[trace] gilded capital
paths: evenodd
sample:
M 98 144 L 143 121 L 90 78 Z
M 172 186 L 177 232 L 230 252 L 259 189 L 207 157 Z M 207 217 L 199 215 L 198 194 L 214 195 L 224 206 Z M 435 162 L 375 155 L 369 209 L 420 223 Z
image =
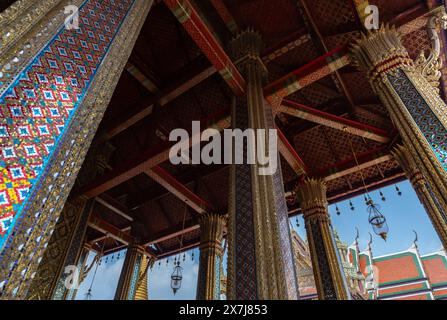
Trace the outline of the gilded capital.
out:
M 229 50 L 234 61 L 236 65 L 242 69 L 249 63 L 253 63 L 262 70 L 264 74 L 267 74 L 267 69 L 262 61 L 260 55 L 264 47 L 264 43 L 261 36 L 259 32 L 255 31 L 252 29 L 248 29 L 237 34 L 231 41 L 229 46 Z
M 312 178 L 308 178 L 301 184 L 296 187 L 296 194 L 302 211 L 305 216 L 309 216 L 319 212 L 323 214 L 327 212 L 326 210 L 327 206 L 326 187 L 324 180 Z
M 201 235 L 201 245 L 206 247 L 215 245 L 219 245 L 223 237 L 223 233 L 226 222 L 225 216 L 219 214 L 213 213 L 205 213 L 200 216 L 199 220 Z
M 402 35 L 398 32 L 394 26 L 382 25 L 380 29 L 368 31 L 367 34 L 362 33 L 361 37 L 354 42 L 351 46 L 351 50 L 352 64 L 368 74 L 369 79 L 373 81 L 384 74 L 391 73 L 400 68 L 413 66 L 413 62 L 401 41 Z

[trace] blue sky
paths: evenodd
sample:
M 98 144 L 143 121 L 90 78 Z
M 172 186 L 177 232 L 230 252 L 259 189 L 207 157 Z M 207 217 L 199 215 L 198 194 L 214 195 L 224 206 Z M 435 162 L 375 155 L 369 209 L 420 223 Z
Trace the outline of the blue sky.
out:
M 410 247 L 414 239 L 413 229 L 418 233 L 419 242 L 418 243 L 421 254 L 425 254 L 439 250 L 441 246 L 440 241 L 433 229 L 425 211 L 408 181 L 397 184 L 402 192 L 401 196 L 396 195 L 395 185 L 382 189 L 386 199 L 385 203 L 380 200 L 379 191 L 373 191 L 371 195 L 375 202 L 381 206 L 381 212 L 387 219 L 390 231 L 386 242 L 374 234 L 371 227 L 368 223 L 368 216 L 362 195 L 351 200 L 356 210 L 350 211 L 349 200 L 337 204 L 341 213 L 338 217 L 335 212 L 335 206 L 331 205 L 329 209 L 333 225 L 344 242 L 350 244 L 354 241 L 356 234 L 356 226 L 359 230 L 360 250 L 364 250 L 369 240 L 369 231 L 373 234 L 372 248 L 374 256 L 382 255 L 405 250 Z M 196 248 L 194 252 L 195 260 L 191 260 L 191 252 L 187 253 L 186 261 L 182 264 L 183 268 L 183 280 L 182 287 L 174 297 L 170 285 L 170 276 L 173 270 L 172 257 L 167 265 L 164 259 L 160 266 L 156 263 L 148 275 L 149 279 L 149 298 L 158 300 L 165 299 L 195 299 L 199 253 Z M 103 263 L 98 269 L 92 290 L 94 299 L 108 300 L 113 299 L 122 265 L 125 256 L 121 253 L 119 260 L 107 264 Z M 84 299 L 93 275 L 93 270 L 79 289 L 76 299 Z M 306 238 L 303 217 L 298 217 L 300 227 L 296 227 L 295 217 L 292 220 L 292 224 L 301 237 Z

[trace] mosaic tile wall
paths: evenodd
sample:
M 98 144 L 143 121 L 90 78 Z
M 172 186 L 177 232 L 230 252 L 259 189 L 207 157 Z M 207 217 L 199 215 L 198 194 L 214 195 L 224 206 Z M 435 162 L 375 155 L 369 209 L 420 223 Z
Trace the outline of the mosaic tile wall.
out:
M 23 206 L 32 188 L 37 186 L 43 170 L 77 108 L 80 104 L 90 85 L 125 17 L 135 0 L 86 0 L 79 10 L 79 29 L 69 30 L 62 27 L 54 37 L 19 75 L 9 88 L 0 94 L 0 249 L 17 219 L 22 212 Z
M 395 75 L 388 75 L 388 79 L 405 105 L 410 114 L 430 145 L 445 170 L 447 170 L 447 130 L 418 91 L 404 73 L 399 69 Z

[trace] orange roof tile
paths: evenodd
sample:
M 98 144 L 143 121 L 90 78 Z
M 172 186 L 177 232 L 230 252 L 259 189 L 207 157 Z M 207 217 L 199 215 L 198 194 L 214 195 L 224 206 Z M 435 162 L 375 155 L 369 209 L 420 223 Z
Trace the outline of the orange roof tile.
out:
M 434 255 L 426 256 L 422 257 L 423 265 L 428 277 L 431 284 L 435 287 L 441 285 L 447 285 L 447 260 L 444 256 L 437 254 L 432 254 Z
M 420 279 L 424 278 L 423 277 L 422 267 L 415 253 L 409 252 L 404 252 L 397 254 L 388 256 L 374 259 L 374 264 L 378 270 L 378 277 L 379 285 L 385 285 Z

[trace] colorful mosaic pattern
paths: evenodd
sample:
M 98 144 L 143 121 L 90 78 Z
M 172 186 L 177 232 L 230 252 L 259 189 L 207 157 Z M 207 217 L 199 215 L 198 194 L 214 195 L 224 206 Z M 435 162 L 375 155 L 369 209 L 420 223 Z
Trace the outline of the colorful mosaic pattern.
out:
M 320 224 L 316 220 L 315 222 L 311 222 L 305 227 L 309 227 L 311 229 L 312 239 L 315 249 L 315 254 L 318 258 L 317 260 L 319 272 L 321 279 L 323 294 L 325 300 L 337 300 L 337 296 L 332 277 L 329 262 L 326 253 L 326 249 L 324 245 L 324 240 Z
M 220 287 L 221 276 L 221 272 L 220 274 L 221 268 L 221 257 L 218 255 L 216 255 L 215 264 L 214 263 L 215 273 L 215 277 L 214 282 L 215 280 L 214 293 L 214 299 L 216 300 L 220 300 L 221 286 Z
M 395 75 L 388 74 L 388 78 L 391 84 L 405 105 L 408 111 L 419 128 L 430 145 L 433 151 L 445 170 L 447 170 L 447 130 L 433 112 L 430 107 L 405 74 L 405 73 L 399 69 Z
M 236 192 L 235 197 L 235 250 L 234 255 L 235 277 L 234 281 L 235 285 L 235 299 L 240 300 L 258 300 L 258 291 L 256 271 L 256 255 L 254 225 L 253 214 L 253 195 L 251 181 L 251 170 L 250 165 L 242 164 L 240 165 L 235 165 L 235 188 Z M 235 109 L 234 113 L 235 117 L 235 127 L 245 131 L 249 124 L 247 107 L 240 103 Z M 247 144 L 244 139 L 244 155 L 247 151 Z
M 79 29 L 69 30 L 62 28 L 25 69 L 13 83 L 0 97 L 0 248 L 20 213 L 30 191 L 36 184 L 54 149 L 89 87 L 97 70 L 100 65 L 134 0 L 86 0 L 79 10 Z
M 60 248 L 62 252 L 63 251 L 68 251 L 67 255 L 64 262 L 63 261 L 64 266 L 76 265 L 78 262 L 78 258 L 83 245 L 84 238 L 90 214 L 92 212 L 95 201 L 92 198 L 83 209 L 82 215 L 77 225 L 73 229 L 74 234 L 73 238 L 70 242 L 66 243 L 68 246 Z M 67 290 L 69 294 L 75 290 L 75 289 L 66 290 L 65 284 L 67 276 L 68 275 L 63 272 L 60 276 L 57 274 L 55 275 L 60 277 L 58 278 L 56 288 L 52 298 L 54 300 L 63 300 Z M 54 245 L 55 242 L 62 242 L 64 236 L 61 237 L 59 233 L 59 237 L 54 237 L 56 238 L 50 240 L 49 246 Z M 58 222 L 56 228 L 60 227 Z
M 284 276 L 286 279 L 287 291 L 290 299 L 297 299 L 299 294 L 297 286 L 297 279 L 293 260 L 294 260 L 292 248 L 292 244 L 289 223 L 288 210 L 284 194 L 284 186 L 280 158 L 278 154 L 278 163 L 276 172 L 272 176 L 272 184 L 273 188 L 274 204 L 276 211 L 276 215 L 279 239 L 284 272 Z M 272 110 L 267 104 L 264 104 L 266 123 L 269 129 L 275 128 Z M 302 170 L 300 166 L 300 173 Z

